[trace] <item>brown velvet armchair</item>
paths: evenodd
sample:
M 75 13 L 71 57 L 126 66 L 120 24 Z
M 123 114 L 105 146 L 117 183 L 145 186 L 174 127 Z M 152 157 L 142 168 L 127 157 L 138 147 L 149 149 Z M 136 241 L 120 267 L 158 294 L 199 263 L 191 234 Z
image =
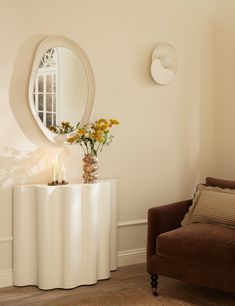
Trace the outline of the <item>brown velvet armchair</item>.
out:
M 148 212 L 147 260 L 147 270 L 151 277 L 151 285 L 153 290 L 153 294 L 157 296 L 158 275 L 166 276 L 200 285 L 206 286 L 228 292 L 235 292 L 235 229 L 212 224 L 202 224 L 200 223 L 192 224 L 181 227 L 181 222 L 193 200 L 187 200 L 179 202 L 152 208 Z M 228 181 L 212 178 L 206 178 L 206 186 L 217 186 L 221 188 L 230 188 L 235 189 L 235 181 Z

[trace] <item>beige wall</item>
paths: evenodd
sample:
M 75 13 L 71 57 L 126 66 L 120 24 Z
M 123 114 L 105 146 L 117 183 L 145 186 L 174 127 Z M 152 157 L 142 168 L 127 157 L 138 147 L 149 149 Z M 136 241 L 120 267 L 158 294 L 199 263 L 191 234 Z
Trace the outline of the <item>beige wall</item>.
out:
M 218 0 L 217 2 L 216 43 L 216 102 L 216 172 L 217 176 L 229 179 L 235 179 L 235 97 L 235 19 L 235 1 L 231 0 Z
M 196 184 L 207 175 L 214 175 L 214 124 L 215 4 L 215 0 L 148 0 L 144 1 L 128 0 L 59 0 L 20 0 L 0 0 L 0 36 L 1 40 L 0 57 L 1 148 L 0 223 L 0 238 L 5 241 L 0 243 L 0 269 L 4 270 L 11 269 L 11 240 L 7 241 L 12 235 L 12 183 L 48 182 L 50 175 L 50 161 L 57 153 L 62 163 L 66 164 L 68 179 L 81 178 L 81 151 L 79 147 L 60 148 L 48 142 L 38 129 L 29 110 L 27 94 L 27 86 L 34 53 L 40 40 L 48 35 L 63 35 L 77 42 L 86 52 L 92 64 L 96 81 L 96 99 L 93 115 L 94 119 L 101 117 L 113 117 L 119 119 L 122 124 L 114 130 L 115 138 L 113 144 L 100 155 L 100 168 L 99 172 L 101 177 L 116 177 L 119 183 L 118 200 L 118 222 L 146 219 L 148 207 L 191 197 Z M 175 79 L 169 86 L 158 86 L 152 80 L 149 73 L 151 53 L 159 40 L 173 44 L 177 52 L 178 62 L 178 71 Z M 118 251 L 146 248 L 146 224 L 119 228 Z

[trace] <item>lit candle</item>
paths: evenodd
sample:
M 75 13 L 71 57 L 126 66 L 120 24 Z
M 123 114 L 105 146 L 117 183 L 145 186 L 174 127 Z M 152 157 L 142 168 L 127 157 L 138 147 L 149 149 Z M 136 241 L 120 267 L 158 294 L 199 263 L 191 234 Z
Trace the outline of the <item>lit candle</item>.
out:
M 58 156 L 56 156 L 54 160 L 52 162 L 53 182 L 56 182 L 58 179 Z
M 65 170 L 66 170 L 64 165 L 62 165 L 61 170 L 61 176 L 62 182 L 65 182 Z

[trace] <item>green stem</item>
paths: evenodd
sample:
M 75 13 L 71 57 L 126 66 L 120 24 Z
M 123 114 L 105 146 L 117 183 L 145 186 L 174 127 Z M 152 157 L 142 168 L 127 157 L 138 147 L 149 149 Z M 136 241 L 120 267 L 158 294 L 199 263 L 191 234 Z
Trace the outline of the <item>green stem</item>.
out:
M 97 147 L 97 150 L 96 151 L 98 152 L 100 147 L 100 143 L 101 144 L 100 142 Z
M 85 155 L 86 153 L 86 152 L 81 142 L 80 145 L 81 146 L 84 153 Z
M 89 154 L 89 152 L 88 147 L 86 142 L 85 141 L 85 146 L 87 154 Z

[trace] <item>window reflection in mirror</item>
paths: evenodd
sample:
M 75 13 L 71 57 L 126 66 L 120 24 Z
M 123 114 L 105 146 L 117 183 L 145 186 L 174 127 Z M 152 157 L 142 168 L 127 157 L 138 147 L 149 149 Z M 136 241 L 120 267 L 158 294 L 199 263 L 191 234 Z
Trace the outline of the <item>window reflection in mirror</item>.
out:
M 81 60 L 71 49 L 63 47 L 56 47 L 48 49 L 42 57 L 38 68 L 34 84 L 33 97 L 35 110 L 43 125 L 49 128 L 58 125 L 63 121 L 68 121 L 72 126 L 76 126 L 81 120 L 85 110 L 88 97 L 88 82 L 86 72 L 83 64 Z

